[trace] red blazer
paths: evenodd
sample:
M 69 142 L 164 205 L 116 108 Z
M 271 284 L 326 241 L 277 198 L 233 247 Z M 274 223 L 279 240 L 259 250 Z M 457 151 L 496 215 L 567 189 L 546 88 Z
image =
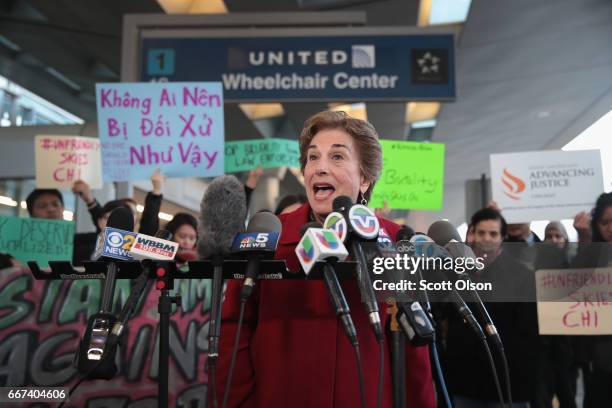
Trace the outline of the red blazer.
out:
M 257 281 L 254 293 L 246 306 L 228 407 L 305 407 L 322 408 L 341 407 L 352 408 L 360 406 L 360 395 L 354 352 L 333 310 L 323 281 L 266 281 Z M 367 407 L 375 407 L 379 369 L 379 348 L 360 300 L 360 294 L 354 280 L 341 282 L 357 331 L 362 357 Z M 435 407 L 435 399 L 428 351 L 427 347 L 414 348 L 407 345 L 406 356 L 407 396 L 408 406 L 419 408 Z M 240 307 L 240 281 L 232 280 L 228 284 L 225 300 L 223 304 L 219 360 L 217 372 L 217 392 L 219 405 L 223 397 Z M 285 260 L 290 271 L 300 271 L 300 266 L 294 251 L 301 237 L 299 233 L 302 225 L 308 222 L 309 205 L 305 204 L 292 213 L 281 215 L 282 231 L 275 258 Z M 385 350 L 383 407 L 392 407 L 391 366 L 387 340 Z M 395 237 L 399 226 L 385 219 L 380 219 L 380 223 L 391 237 Z M 388 317 L 385 303 L 380 303 L 381 321 L 386 328 Z

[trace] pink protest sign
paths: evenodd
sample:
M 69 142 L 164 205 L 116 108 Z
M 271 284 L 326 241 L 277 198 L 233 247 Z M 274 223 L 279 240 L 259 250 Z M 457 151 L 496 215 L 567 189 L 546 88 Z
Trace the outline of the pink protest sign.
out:
M 82 180 L 86 182 L 94 189 L 102 188 L 101 160 L 100 141 L 95 138 L 76 136 L 37 135 L 35 140 L 36 184 L 37 188 L 61 188 L 66 189 L 71 188 L 75 181 Z
M 537 270 L 536 275 L 536 287 L 538 299 L 543 299 L 547 301 L 538 302 L 538 321 L 540 335 L 607 335 L 612 334 L 612 267 L 606 268 L 547 270 Z

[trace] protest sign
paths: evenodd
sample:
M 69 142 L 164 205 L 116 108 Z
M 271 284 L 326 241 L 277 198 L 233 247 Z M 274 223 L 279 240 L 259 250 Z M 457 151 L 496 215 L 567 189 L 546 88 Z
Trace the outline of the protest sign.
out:
M 0 276 L 0 356 L 4 356 L 0 361 L 0 387 L 72 387 L 81 376 L 72 363 L 74 356 L 86 327 L 88 318 L 99 311 L 104 281 L 99 279 L 53 280 L 34 280 L 30 271 L 24 268 L 2 269 Z M 67 406 L 84 407 L 157 407 L 159 344 L 158 326 L 159 322 L 158 307 L 160 292 L 150 285 L 145 290 L 126 327 L 117 360 L 119 371 L 110 381 L 85 381 L 76 389 Z M 210 308 L 211 279 L 177 279 L 174 284 L 175 292 L 180 295 L 179 312 L 172 315 L 172 322 L 169 327 L 169 407 L 206 407 L 206 374 L 204 369 L 207 357 Z M 134 286 L 134 279 L 117 279 L 112 310 L 121 310 Z
M 225 173 L 253 170 L 260 165 L 264 168 L 271 168 L 284 166 L 300 168 L 298 140 L 293 140 L 276 138 L 234 141 L 225 143 Z
M 96 138 L 73 136 L 36 135 L 35 142 L 36 188 L 49 188 L 70 189 L 75 181 L 82 180 L 89 184 L 92 189 L 102 189 L 102 169 L 100 149 L 100 141 Z
M 444 154 L 445 148 L 443 144 L 385 140 L 381 140 L 383 156 L 383 167 L 381 177 L 375 186 L 369 206 L 373 208 L 383 208 L 385 200 L 391 209 L 407 209 L 438 210 L 442 208 L 444 176 Z
M 521 223 L 536 220 L 556 220 L 572 218 L 579 212 L 589 210 L 593 205 L 596 198 L 603 190 L 603 180 L 600 154 L 599 150 L 586 150 L 582 151 L 541 151 L 518 153 L 496 154 L 490 155 L 492 195 L 494 199 L 502 209 L 505 219 L 510 223 Z
M 104 182 L 148 179 L 158 167 L 167 177 L 212 177 L 224 174 L 224 128 L 223 99 L 221 83 L 213 82 L 178 82 L 174 83 L 117 83 L 96 85 L 98 124 L 101 144 Z
M 48 267 L 48 261 L 52 260 L 71 261 L 73 252 L 74 222 L 59 220 L 51 220 L 35 218 L 12 217 L 0 216 L 0 252 L 8 253 L 24 264 L 29 261 L 37 261 L 41 267 Z
M 604 268 L 576 269 L 545 269 L 536 271 L 536 290 L 539 301 L 537 306 L 539 331 L 540 335 L 607 335 L 612 334 L 612 274 L 612 267 Z

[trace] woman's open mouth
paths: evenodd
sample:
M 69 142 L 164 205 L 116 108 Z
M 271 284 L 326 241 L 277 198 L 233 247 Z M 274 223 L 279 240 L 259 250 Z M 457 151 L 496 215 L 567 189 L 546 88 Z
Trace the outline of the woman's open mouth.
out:
M 335 190 L 334 186 L 328 183 L 315 183 L 313 186 L 314 198 L 317 200 L 324 200 L 330 197 L 334 194 Z

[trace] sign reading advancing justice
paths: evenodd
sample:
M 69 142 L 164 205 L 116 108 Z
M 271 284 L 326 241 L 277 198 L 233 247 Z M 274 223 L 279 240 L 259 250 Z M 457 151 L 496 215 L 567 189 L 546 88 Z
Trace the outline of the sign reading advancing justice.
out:
M 8 253 L 24 264 L 29 261 L 37 261 L 41 267 L 48 267 L 48 261 L 52 260 L 71 261 L 73 252 L 74 222 L 59 220 L 50 220 L 44 219 L 0 216 L 0 252 Z
M 260 165 L 264 168 L 271 168 L 284 166 L 300 168 L 298 140 L 293 140 L 278 138 L 270 138 L 266 139 L 248 140 L 225 142 L 225 173 L 253 170 Z
M 95 138 L 75 136 L 64 136 L 36 135 L 35 142 L 36 188 L 71 188 L 75 181 L 82 180 L 86 182 L 94 189 L 102 188 L 100 141 Z
M 551 300 L 537 303 L 539 334 L 544 335 L 612 335 L 612 299 L 610 299 L 610 282 L 612 282 L 612 267 L 605 268 L 577 269 L 548 269 L 536 271 L 536 283 L 537 299 Z
M 586 150 L 582 151 L 540 151 L 519 153 L 497 154 L 490 155 L 492 194 L 493 198 L 503 210 L 503 215 L 509 223 L 517 223 L 548 219 L 556 220 L 573 218 L 578 212 L 588 210 L 592 207 L 596 198 L 603 190 L 603 180 L 600 154 L 599 150 Z
M 375 185 L 369 207 L 374 208 L 383 208 L 386 200 L 391 209 L 408 209 L 437 210 L 442 209 L 444 168 L 444 154 L 445 148 L 443 144 L 385 140 L 381 140 L 383 159 L 382 175 Z
M 216 82 L 198 82 L 188 83 L 178 82 L 174 83 L 126 83 L 96 84 L 98 124 L 102 153 L 104 182 L 148 179 L 157 167 L 168 177 L 214 177 L 224 174 L 224 157 L 223 153 L 224 137 L 223 97 L 221 84 Z

